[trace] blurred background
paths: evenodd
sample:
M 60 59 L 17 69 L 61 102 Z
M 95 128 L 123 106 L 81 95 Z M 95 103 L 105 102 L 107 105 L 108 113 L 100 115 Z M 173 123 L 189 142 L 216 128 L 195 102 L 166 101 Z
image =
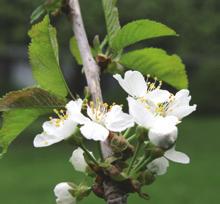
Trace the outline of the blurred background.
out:
M 151 197 L 150 201 L 143 201 L 134 194 L 129 200 L 129 204 L 136 202 L 140 203 L 175 204 L 218 204 L 220 200 L 220 134 L 220 4 L 220 0 L 186 0 L 182 1 L 172 0 L 118 0 L 121 25 L 133 20 L 147 18 L 161 22 L 176 30 L 180 37 L 169 37 L 142 42 L 138 46 L 151 46 L 164 48 L 170 53 L 176 53 L 182 57 L 188 72 L 192 97 L 192 103 L 198 104 L 198 111 L 191 116 L 184 119 L 179 131 L 178 149 L 187 153 L 191 157 L 192 163 L 186 166 L 171 163 L 167 174 L 158 178 L 154 184 L 146 188 Z M 33 149 L 32 144 L 33 137 L 40 131 L 42 119 L 23 132 L 16 140 L 10 148 L 8 153 L 0 162 L 0 203 L 9 204 L 55 204 L 52 188 L 58 183 L 64 181 L 70 181 L 79 182 L 85 179 L 79 174 L 74 173 L 73 169 L 68 160 L 72 152 L 71 147 L 61 143 L 45 149 Z M 29 39 L 26 32 L 30 29 L 29 17 L 31 13 L 40 3 L 36 0 L 15 0 L 11 1 L 0 0 L 0 96 L 11 90 L 17 90 L 26 86 L 30 86 L 34 84 L 28 59 L 27 50 Z M 85 81 L 80 69 L 76 64 L 69 51 L 69 40 L 72 35 L 70 24 L 65 16 L 53 19 L 53 24 L 58 28 L 58 37 L 60 48 L 60 58 L 64 74 L 72 91 L 81 94 Z M 80 0 L 87 32 L 91 41 L 95 34 L 99 34 L 102 40 L 105 34 L 105 24 L 100 0 Z M 126 95 L 109 75 L 104 75 L 103 80 L 104 98 L 108 101 L 120 102 Z M 80 203 L 105 203 L 92 196 Z

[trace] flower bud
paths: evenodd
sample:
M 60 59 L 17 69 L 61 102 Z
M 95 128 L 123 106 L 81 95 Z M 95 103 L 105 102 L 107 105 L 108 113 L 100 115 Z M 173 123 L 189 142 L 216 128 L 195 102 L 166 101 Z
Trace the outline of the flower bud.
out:
M 137 179 L 144 185 L 148 185 L 152 184 L 155 180 L 156 179 L 154 175 L 151 171 L 147 170 L 145 170 L 145 171 L 141 173 L 140 177 Z
M 72 183 L 72 184 L 65 182 L 61 183 L 60 183 L 56 185 L 54 189 L 54 193 L 56 197 L 56 203 L 64 204 L 66 203 L 70 203 L 75 204 L 76 202 L 76 198 L 72 193 L 72 192 L 75 188 L 75 184 Z
M 111 148 L 112 148 L 115 153 L 119 153 L 128 150 L 126 149 L 131 149 L 129 150 L 133 151 L 133 146 L 129 144 L 127 140 L 121 135 L 118 135 L 114 133 L 111 133 L 109 136 L 109 140 Z
M 75 169 L 76 171 L 85 172 L 87 168 L 88 165 L 87 164 L 84 158 L 84 151 L 80 148 L 79 147 L 75 150 L 74 150 L 70 159 L 71 160 L 69 160 Z

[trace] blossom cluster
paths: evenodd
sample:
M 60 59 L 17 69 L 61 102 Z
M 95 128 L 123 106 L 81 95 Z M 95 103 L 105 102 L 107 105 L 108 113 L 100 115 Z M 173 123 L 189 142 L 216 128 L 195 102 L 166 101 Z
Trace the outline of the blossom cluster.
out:
M 94 156 L 92 152 L 88 151 L 85 147 L 82 140 L 89 140 L 99 141 L 103 142 L 108 141 L 110 135 L 113 133 L 119 136 L 124 136 L 127 141 L 130 141 L 130 138 L 124 135 L 131 129 L 137 127 L 141 127 L 147 130 L 146 137 L 142 143 L 149 144 L 155 148 L 159 148 L 163 151 L 162 155 L 148 159 L 145 170 L 149 171 L 154 175 L 161 175 L 166 173 L 170 161 L 186 164 L 190 162 L 189 157 L 185 154 L 175 150 L 178 134 L 178 130 L 177 126 L 184 117 L 196 110 L 196 105 L 189 105 L 191 98 L 188 90 L 184 89 L 179 91 L 174 95 L 168 91 L 161 88 L 161 82 L 156 79 L 151 83 L 148 75 L 147 81 L 139 71 L 127 71 L 123 77 L 117 73 L 114 77 L 128 95 L 127 100 L 128 101 L 129 113 L 123 112 L 121 105 L 114 104 L 110 105 L 98 102 L 95 104 L 86 100 L 79 99 L 70 101 L 66 105 L 65 110 L 54 110 L 58 117 L 52 118 L 43 124 L 43 132 L 35 137 L 34 142 L 34 147 L 45 147 L 70 138 L 74 139 L 74 135 L 78 134 L 83 139 L 77 143 L 78 147 L 74 150 L 70 160 L 76 171 L 86 172 L 89 165 L 84 156 L 86 153 L 92 161 L 99 162 Z M 75 203 L 77 199 L 76 191 L 70 183 L 65 182 L 59 184 L 55 187 L 54 192 L 57 198 L 57 203 L 64 204 L 68 204 Z M 136 168 L 141 171 L 141 168 Z M 148 158 L 142 157 L 146 160 Z M 133 168 L 132 164 L 130 167 Z

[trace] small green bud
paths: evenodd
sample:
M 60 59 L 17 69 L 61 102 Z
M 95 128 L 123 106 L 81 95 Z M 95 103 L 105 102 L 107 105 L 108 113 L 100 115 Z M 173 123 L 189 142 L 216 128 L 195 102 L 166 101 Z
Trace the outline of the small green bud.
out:
M 145 141 L 144 144 L 144 150 L 146 157 L 152 156 L 150 157 L 153 159 L 155 159 L 163 156 L 164 154 L 164 150 L 161 148 L 156 146 L 150 142 L 149 141 Z
M 100 40 L 98 35 L 95 35 L 94 39 L 93 40 L 93 46 L 97 54 L 101 52 L 100 47 Z
M 143 172 L 142 172 L 139 178 L 137 179 L 144 185 L 148 185 L 152 184 L 155 180 L 156 179 L 153 173 L 148 170 L 147 170 Z
M 91 187 L 86 186 L 82 184 L 78 185 L 76 185 L 72 183 L 67 183 L 73 188 L 70 190 L 69 191 L 78 201 L 83 199 L 83 198 L 88 196 L 91 192 L 92 191 Z
M 164 154 L 164 150 L 158 147 L 154 147 L 156 148 L 152 149 L 151 154 L 152 159 L 154 159 L 162 157 Z

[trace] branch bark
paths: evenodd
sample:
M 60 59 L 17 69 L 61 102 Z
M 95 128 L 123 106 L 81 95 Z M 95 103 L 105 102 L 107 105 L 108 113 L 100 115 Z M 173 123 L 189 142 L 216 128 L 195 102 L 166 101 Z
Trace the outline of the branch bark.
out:
M 82 18 L 79 2 L 78 0 L 68 0 L 69 7 L 73 30 L 77 41 L 80 52 L 87 81 L 88 86 L 93 100 L 95 104 L 103 101 L 102 96 L 100 85 L 100 69 L 93 57 L 90 48 L 85 30 L 84 25 Z M 127 204 L 127 194 L 122 189 L 117 186 L 117 183 L 108 180 L 104 182 L 103 186 L 106 200 L 108 204 Z M 113 154 L 111 149 L 107 141 L 101 143 L 101 147 L 103 156 L 105 159 Z

